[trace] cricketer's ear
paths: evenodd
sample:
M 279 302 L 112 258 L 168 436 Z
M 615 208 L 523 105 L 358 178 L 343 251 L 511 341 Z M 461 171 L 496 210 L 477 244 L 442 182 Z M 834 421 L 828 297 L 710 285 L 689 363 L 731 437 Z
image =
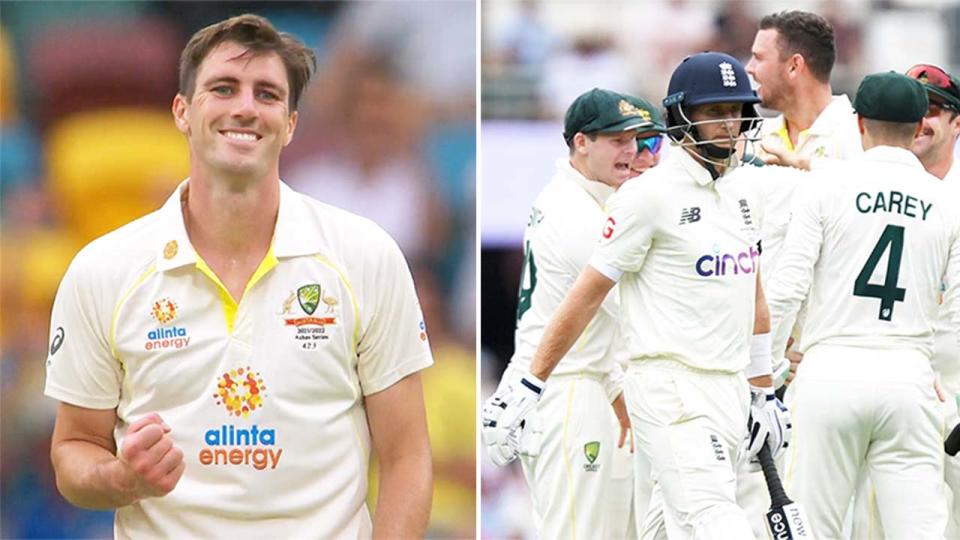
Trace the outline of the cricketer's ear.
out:
M 287 131 L 284 146 L 286 146 L 292 142 L 293 136 L 296 128 L 298 117 L 298 112 L 294 111 L 289 114 L 288 120 Z
M 183 95 L 178 93 L 173 99 L 172 108 L 171 108 L 177 129 L 187 136 L 191 135 L 189 123 L 189 114 L 188 109 L 189 104 L 187 100 Z
M 588 152 L 587 146 L 588 140 L 587 136 L 583 132 L 579 132 L 575 134 L 573 139 L 574 151 L 579 154 L 586 155 Z

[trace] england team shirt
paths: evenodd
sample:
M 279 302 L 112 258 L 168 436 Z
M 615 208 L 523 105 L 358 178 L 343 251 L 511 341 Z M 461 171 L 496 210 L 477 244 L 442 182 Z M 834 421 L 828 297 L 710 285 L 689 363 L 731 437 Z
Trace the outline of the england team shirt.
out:
M 370 537 L 372 525 L 365 503 L 370 440 L 362 399 L 433 363 L 410 273 L 398 246 L 373 222 L 302 196 L 281 183 L 279 211 L 272 246 L 237 304 L 191 246 L 183 222 L 180 201 L 189 185 L 185 182 L 161 209 L 91 243 L 76 256 L 61 283 L 53 309 L 51 330 L 54 341 L 47 362 L 46 395 L 66 403 L 92 409 L 116 409 L 119 421 L 114 433 L 118 449 L 131 422 L 155 411 L 172 427 L 171 438 L 183 450 L 186 469 L 176 488 L 164 497 L 147 499 L 116 510 L 115 532 L 118 537 L 222 538 L 252 536 L 338 538 Z
M 565 158 L 557 161 L 555 175 L 535 200 L 524 235 L 524 262 L 519 298 L 517 328 L 515 334 L 515 353 L 510 363 L 527 371 L 547 323 L 588 262 L 598 242 L 605 218 L 604 204 L 614 189 L 600 182 L 587 180 Z M 615 291 L 611 291 L 579 339 L 554 369 L 553 375 L 584 373 L 605 377 L 614 369 L 614 350 L 618 344 L 617 301 Z
M 733 182 L 726 176 L 714 181 L 707 170 L 685 151 L 675 147 L 663 163 L 639 177 L 628 181 L 608 200 L 608 213 L 600 245 L 590 261 L 590 265 L 614 281 L 619 280 L 621 332 L 632 362 L 656 359 L 672 359 L 697 369 L 735 373 L 743 370 L 749 362 L 749 345 L 754 323 L 756 273 L 759 268 L 759 229 L 762 218 L 756 195 L 743 183 Z
M 837 160 L 848 159 L 858 156 L 863 153 L 861 138 L 857 125 L 857 117 L 846 95 L 833 96 L 830 103 L 820 114 L 809 129 L 799 133 L 796 147 L 790 141 L 783 115 L 764 120 L 760 128 L 761 141 L 766 147 L 783 148 L 795 152 L 799 157 L 811 158 L 813 166 L 825 166 Z M 791 215 L 796 187 L 805 181 L 806 173 L 792 168 L 767 166 L 752 172 L 751 177 L 757 184 L 762 193 L 765 215 L 762 233 L 763 241 L 763 259 L 767 271 L 761 274 L 765 287 L 769 282 L 773 267 L 782 247 Z M 827 158 L 822 160 L 812 158 Z
M 945 297 L 955 299 L 960 268 L 960 222 L 950 201 L 957 200 L 941 181 L 926 172 L 916 157 L 907 149 L 880 146 L 865 152 L 861 159 L 837 163 L 829 169 L 813 173 L 803 189 L 787 235 L 785 247 L 766 291 L 774 331 L 774 350 L 783 350 L 792 320 L 802 299 L 807 298 L 809 308 L 801 352 L 819 343 L 870 348 L 915 349 L 929 356 L 933 349 L 933 325 L 938 315 L 941 283 L 950 284 Z M 960 313 L 953 314 L 953 324 L 960 324 Z

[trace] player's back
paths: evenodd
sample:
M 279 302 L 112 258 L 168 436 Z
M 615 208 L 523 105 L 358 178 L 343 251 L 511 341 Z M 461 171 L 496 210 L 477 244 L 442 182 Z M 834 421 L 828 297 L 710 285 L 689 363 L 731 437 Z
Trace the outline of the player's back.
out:
M 805 335 L 805 349 L 819 342 L 873 348 L 913 348 L 931 354 L 933 325 L 937 315 L 940 287 L 952 245 L 957 246 L 958 223 L 948 190 L 934 177 L 925 172 L 917 159 L 905 149 L 877 146 L 860 159 L 841 163 L 819 173 L 810 187 L 816 193 L 809 193 L 794 217 L 798 226 L 788 234 L 787 242 L 804 242 L 804 229 L 820 228 L 822 243 L 814 270 Z

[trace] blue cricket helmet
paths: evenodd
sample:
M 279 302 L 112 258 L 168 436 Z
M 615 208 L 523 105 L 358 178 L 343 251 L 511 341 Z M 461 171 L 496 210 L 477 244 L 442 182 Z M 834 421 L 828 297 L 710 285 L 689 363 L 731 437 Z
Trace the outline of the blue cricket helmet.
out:
M 754 106 L 761 101 L 751 86 L 748 75 L 740 61 L 728 54 L 720 52 L 703 52 L 686 57 L 674 71 L 669 82 L 667 97 L 663 99 L 663 105 L 667 111 L 667 128 L 689 128 L 689 123 L 685 115 L 679 109 L 697 105 L 717 103 L 743 103 L 742 118 L 760 118 Z M 678 135 L 681 139 L 685 129 L 671 129 L 671 136 Z M 745 130 L 749 122 L 744 122 L 741 126 L 741 133 Z

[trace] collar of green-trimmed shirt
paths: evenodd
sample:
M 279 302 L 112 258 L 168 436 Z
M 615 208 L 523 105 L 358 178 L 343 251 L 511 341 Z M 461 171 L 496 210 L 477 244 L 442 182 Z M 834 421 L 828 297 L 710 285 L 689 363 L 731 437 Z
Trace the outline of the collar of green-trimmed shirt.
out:
M 830 135 L 836 132 L 838 126 L 845 122 L 855 122 L 856 118 L 851 116 L 855 114 L 849 98 L 844 94 L 833 96 L 831 101 L 825 109 L 821 112 L 807 131 L 811 135 L 815 135 L 819 136 Z

